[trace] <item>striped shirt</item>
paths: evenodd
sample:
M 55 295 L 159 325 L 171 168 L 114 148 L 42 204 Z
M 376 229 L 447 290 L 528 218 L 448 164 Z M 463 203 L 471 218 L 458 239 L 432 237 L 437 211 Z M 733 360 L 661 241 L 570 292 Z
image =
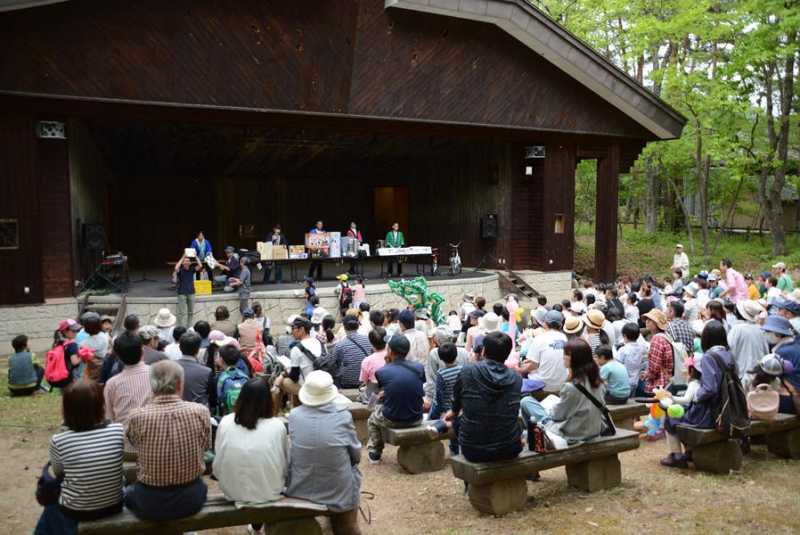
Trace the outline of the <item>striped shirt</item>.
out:
M 439 369 L 436 373 L 436 405 L 439 411 L 443 414 L 452 408 L 453 398 L 453 392 L 455 383 L 462 370 L 462 364 L 450 367 L 446 367 Z
M 204 454 L 211 446 L 211 430 L 209 407 L 197 403 L 184 401 L 176 395 L 160 395 L 152 398 L 148 404 L 132 412 L 128 421 L 127 437 L 138 452 L 139 473 L 138 480 L 147 485 L 160 487 L 187 484 L 201 476 L 205 470 Z
M 374 350 L 367 336 L 362 335 L 355 331 L 351 331 L 347 333 L 345 338 L 337 343 L 334 349 L 334 357 L 339 364 L 339 372 L 336 385 L 341 388 L 357 388 L 360 383 L 361 364 L 364 359 L 371 354 Z
M 59 502 L 62 506 L 75 511 L 90 511 L 112 507 L 122 502 L 123 474 L 122 466 L 123 454 L 123 425 L 114 423 L 91 430 L 78 432 L 69 430 L 55 434 L 51 440 L 49 453 L 54 472 L 64 474 Z
M 143 406 L 150 400 L 152 393 L 149 376 L 150 367 L 142 362 L 135 365 L 126 365 L 120 373 L 109 379 L 104 388 L 106 418 L 113 422 L 122 424 L 127 430 L 127 425 L 131 411 Z M 126 439 L 126 451 L 135 451 Z

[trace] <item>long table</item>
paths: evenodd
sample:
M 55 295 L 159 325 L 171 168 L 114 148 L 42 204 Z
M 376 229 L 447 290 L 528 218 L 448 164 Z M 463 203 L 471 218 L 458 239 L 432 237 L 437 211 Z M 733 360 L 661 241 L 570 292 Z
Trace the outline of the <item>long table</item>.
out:
M 288 267 L 292 282 L 297 282 L 302 279 L 298 276 L 298 268 L 301 263 L 309 264 L 314 261 L 320 261 L 323 265 L 323 272 L 325 264 L 340 265 L 349 265 L 353 261 L 356 273 L 363 276 L 364 272 L 364 263 L 370 260 L 376 260 L 380 261 L 381 267 L 380 277 L 385 277 L 387 273 L 387 265 L 390 260 L 394 260 L 397 256 L 386 256 L 353 257 L 325 258 L 288 259 L 260 261 L 263 265 L 270 262 Z M 431 254 L 418 254 L 414 255 L 402 255 L 405 263 L 414 264 L 416 275 L 425 275 L 427 266 L 430 273 L 431 259 Z

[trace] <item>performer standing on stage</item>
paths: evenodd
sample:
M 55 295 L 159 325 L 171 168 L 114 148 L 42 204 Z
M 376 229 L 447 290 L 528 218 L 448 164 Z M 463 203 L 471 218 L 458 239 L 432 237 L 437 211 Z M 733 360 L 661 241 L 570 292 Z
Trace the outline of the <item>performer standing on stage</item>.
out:
M 399 223 L 396 222 L 392 224 L 392 230 L 387 232 L 385 241 L 386 243 L 386 247 L 393 248 L 401 248 L 405 246 L 404 235 L 399 229 Z M 401 259 L 398 255 L 394 257 L 389 257 L 388 264 L 388 271 L 390 278 L 393 273 L 393 266 L 397 265 L 398 276 L 402 276 L 402 264 Z
M 359 250 L 363 240 L 362 235 L 355 222 L 351 222 L 350 227 L 347 232 L 347 237 L 356 240 L 356 258 L 358 258 Z M 352 259 L 350 262 L 350 268 L 348 273 L 352 275 L 356 273 L 356 259 Z
M 175 266 L 172 278 L 176 285 L 177 295 L 177 313 L 178 325 L 188 327 L 192 325 L 193 315 L 195 300 L 194 275 L 203 269 L 203 265 L 198 253 L 197 265 L 191 266 L 191 260 L 184 254 Z M 202 236 L 202 232 L 198 234 Z
M 192 248 L 196 251 L 198 261 L 201 267 L 201 270 L 205 270 L 209 279 L 212 279 L 212 272 L 205 263 L 206 256 L 213 255 L 213 252 L 211 242 L 205 239 L 203 230 L 202 230 L 197 233 L 196 237 L 192 242 L 190 246 Z
M 312 259 L 307 276 L 307 277 L 318 281 L 322 279 L 322 261 L 317 259 Z M 325 233 L 324 226 L 322 221 L 317 221 L 315 227 L 310 230 L 309 233 L 314 234 Z
M 266 262 L 263 283 L 268 283 L 270 278 L 271 273 L 274 269 L 275 275 L 275 283 L 282 283 L 282 265 L 278 262 Z M 273 227 L 272 233 L 266 241 L 271 241 L 274 246 L 287 246 L 288 242 L 286 238 L 282 233 L 281 225 L 276 223 Z

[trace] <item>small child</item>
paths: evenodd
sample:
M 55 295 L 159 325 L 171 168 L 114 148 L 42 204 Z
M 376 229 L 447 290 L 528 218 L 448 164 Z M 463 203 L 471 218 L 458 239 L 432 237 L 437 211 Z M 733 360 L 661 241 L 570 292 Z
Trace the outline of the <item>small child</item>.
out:
M 618 349 L 617 359 L 626 369 L 629 381 L 630 391 L 635 394 L 639 387 L 641 372 L 643 368 L 643 358 L 646 350 L 645 346 L 638 341 L 640 337 L 640 330 L 637 322 L 629 322 L 624 325 L 621 332 L 623 340 L 623 345 Z
M 231 344 L 223 346 L 218 353 L 224 364 L 224 369 L 217 377 L 217 387 L 218 415 L 223 416 L 233 411 L 238 394 L 241 389 L 251 376 L 244 370 L 248 369 L 247 362 L 243 359 L 239 350 Z M 244 365 L 239 362 L 244 361 Z
M 695 353 L 694 357 L 689 357 L 685 362 L 689 379 L 686 390 L 681 396 L 673 395 L 671 400 L 683 406 L 689 406 L 693 402 L 700 388 L 701 373 L 699 369 L 702 357 L 702 353 Z
M 458 316 L 458 312 L 454 311 L 450 311 L 448 316 L 447 323 L 448 328 L 454 333 L 458 333 L 462 329 L 462 325 L 460 320 Z
M 111 336 L 112 331 L 113 327 L 113 323 L 112 319 L 108 316 L 103 316 L 101 319 L 101 331 Z
M 625 405 L 631 392 L 629 376 L 625 365 L 614 359 L 612 347 L 604 344 L 597 347 L 595 354 L 596 361 L 600 369 L 600 375 L 607 385 L 607 389 L 605 393 L 605 400 L 607 404 L 614 405 Z
M 435 399 L 432 404 L 428 420 L 437 420 L 452 408 L 453 398 L 453 391 L 455 383 L 461 372 L 463 366 L 456 363 L 457 355 L 457 347 L 452 343 L 444 343 L 438 349 L 438 355 L 445 365 L 445 367 L 438 370 L 435 379 L 436 382 Z M 454 454 L 458 454 L 459 450 L 457 440 L 450 440 L 450 450 Z M 442 426 L 436 427 L 430 426 L 431 433 L 438 434 L 446 431 L 446 427 Z
M 356 283 L 353 287 L 353 307 L 358 308 L 362 302 L 366 302 L 366 293 L 364 280 L 361 276 L 356 279 Z
M 26 396 L 31 395 L 40 388 L 42 388 L 41 384 L 44 374 L 43 368 L 37 363 L 35 355 L 30 352 L 28 348 L 28 337 L 24 335 L 18 335 L 12 341 L 12 346 L 15 353 L 9 357 L 8 386 L 11 396 Z

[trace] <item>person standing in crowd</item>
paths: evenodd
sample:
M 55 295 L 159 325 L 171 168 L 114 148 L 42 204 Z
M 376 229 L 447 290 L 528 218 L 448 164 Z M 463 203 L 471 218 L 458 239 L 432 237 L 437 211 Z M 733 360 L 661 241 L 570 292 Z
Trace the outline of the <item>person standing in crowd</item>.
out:
M 307 279 L 317 280 L 318 281 L 322 280 L 322 261 L 312 257 L 307 275 Z M 321 234 L 325 233 L 323 222 L 321 220 L 316 222 L 315 227 L 308 232 L 311 234 Z
M 778 281 L 776 286 L 783 295 L 788 294 L 794 290 L 794 283 L 791 277 L 787 272 L 787 265 L 783 262 L 778 262 L 772 266 L 773 272 Z
M 180 359 L 182 355 L 178 341 L 179 341 L 182 335 L 186 333 L 188 329 L 177 324 L 173 331 L 173 337 L 174 341 L 166 346 L 163 352 L 171 360 L 176 360 Z M 198 359 L 200 359 L 200 355 L 198 355 Z
M 279 284 L 282 283 L 282 264 L 278 261 L 266 261 L 265 265 L 263 283 L 269 283 L 271 275 L 274 271 L 274 279 L 273 283 Z M 273 227 L 272 233 L 265 241 L 271 242 L 274 248 L 280 246 L 285 247 L 289 244 L 286 238 L 282 233 L 281 225 L 276 223 Z
M 748 289 L 748 299 L 757 301 L 760 297 L 760 291 L 758 286 L 755 282 L 752 273 L 746 273 L 744 276 Z
M 410 350 L 410 344 L 407 338 L 401 334 L 397 334 L 389 340 L 386 365 L 376 372 L 379 388 L 383 392 L 378 396 L 383 402 L 374 409 L 368 420 L 369 441 L 368 446 L 368 455 L 371 463 L 380 463 L 384 446 L 382 429 L 415 427 L 422 422 L 424 371 L 423 366 L 417 362 L 406 360 Z
M 185 401 L 197 403 L 206 407 L 214 407 L 216 384 L 213 369 L 203 365 L 196 359 L 200 348 L 201 340 L 199 334 L 188 332 L 181 337 L 179 344 L 183 356 L 175 362 L 182 368 L 181 393 Z
M 789 320 L 792 327 L 796 333 L 800 333 L 800 303 L 792 299 L 785 298 L 776 301 L 775 306 L 779 315 Z
M 347 316 L 342 320 L 345 331 L 345 337 L 336 344 L 333 355 L 338 365 L 339 372 L 335 381 L 336 387 L 348 389 L 358 388 L 360 384 L 360 374 L 362 361 L 371 354 L 373 350 L 368 337 L 358 332 L 359 322 L 357 318 L 351 316 Z
M 238 293 L 240 303 L 239 307 L 240 313 L 249 308 L 249 302 L 251 290 L 251 273 L 248 264 L 249 262 L 247 258 L 242 258 L 240 261 L 240 267 L 239 276 L 235 279 L 228 282 Z
M 176 284 L 177 300 L 177 324 L 184 327 L 188 327 L 192 325 L 195 300 L 195 290 L 194 283 L 195 273 L 201 271 L 203 264 L 198 261 L 192 269 L 191 260 L 184 254 L 179 262 L 175 266 L 172 277 L 173 282 Z M 202 232 L 198 235 L 202 236 Z
M 489 462 L 516 458 L 522 450 L 521 431 L 517 420 L 519 415 L 522 381 L 521 376 L 503 365 L 513 349 L 511 339 L 503 333 L 497 331 L 486 334 L 483 342 L 482 361 L 464 366 L 454 386 L 452 409 L 445 415 L 444 420 L 453 424 L 461 452 L 469 462 Z
M 136 483 L 128 488 L 125 497 L 125 504 L 139 519 L 150 521 L 166 521 L 193 515 L 202 508 L 206 500 L 207 488 L 202 478 L 205 468 L 204 454 L 211 446 L 211 432 L 210 413 L 207 406 L 182 400 L 184 381 L 184 369 L 176 362 L 167 360 L 154 364 L 149 371 L 153 398 L 147 405 L 132 412 L 129 419 L 127 437 L 138 453 L 138 473 Z
M 325 505 L 332 514 L 330 518 L 334 535 L 361 535 L 358 523 L 358 507 L 360 499 L 362 476 L 358 466 L 361 458 L 361 445 L 357 437 L 351 413 L 346 408 L 334 402 L 339 396 L 331 376 L 326 372 L 317 369 L 308 376 L 299 392 L 301 406 L 292 409 L 288 418 L 288 428 L 291 441 L 289 473 L 285 495 Z
M 26 396 L 31 395 L 39 389 L 42 388 L 41 383 L 44 376 L 44 370 L 36 360 L 34 355 L 28 350 L 28 337 L 24 335 L 18 335 L 12 341 L 12 346 L 14 350 L 14 354 L 9 357 L 8 364 L 9 368 L 8 373 L 8 386 L 11 396 Z
M 237 337 L 236 326 L 230 319 L 230 313 L 227 307 L 221 305 L 217 307 L 214 314 L 215 316 L 215 321 L 210 326 L 211 330 L 221 331 L 226 336 L 236 338 Z
M 393 222 L 390 232 L 387 232 L 385 239 L 385 246 L 389 248 L 401 248 L 405 246 L 405 241 L 403 233 L 399 229 L 399 223 Z M 394 266 L 397 266 L 397 276 L 402 276 L 402 262 L 400 256 L 390 256 L 387 261 L 388 267 L 388 276 L 393 277 Z
M 158 338 L 166 343 L 172 342 L 173 338 L 172 331 L 177 322 L 177 318 L 168 308 L 164 307 L 158 310 L 157 314 L 153 317 L 152 322 L 158 330 L 157 334 Z
M 313 315 L 314 307 L 319 302 L 316 293 L 316 288 L 314 279 L 310 277 L 306 277 L 304 281 L 305 286 L 304 289 L 306 304 L 304 308 L 304 312 L 308 317 L 309 320 Z
M 671 268 L 673 270 L 680 269 L 683 277 L 688 276 L 690 272 L 689 258 L 685 252 L 682 244 L 678 243 L 675 247 L 675 253 L 673 257 L 673 262 Z
M 110 352 L 110 336 L 106 333 L 102 331 L 100 315 L 90 311 L 83 314 L 83 332 L 84 336 L 81 342 L 78 343 L 79 349 L 79 354 L 88 350 L 91 357 L 82 357 L 80 367 L 75 371 L 77 375 L 83 378 L 99 382 L 102 374 L 102 369 L 104 361 Z
M 65 430 L 52 435 L 49 449 L 50 463 L 56 476 L 62 479 L 58 503 L 46 506 L 37 524 L 35 533 L 77 533 L 79 522 L 95 520 L 122 512 L 123 498 L 123 461 L 124 433 L 122 424 L 106 422 L 102 386 L 92 381 L 78 381 L 64 389 L 62 401 L 62 413 Z
M 403 310 L 399 315 L 398 319 L 399 321 L 401 332 L 409 341 L 410 347 L 407 357 L 408 361 L 416 362 L 424 365 L 427 359 L 430 349 L 428 340 L 425 334 L 415 328 L 415 315 L 413 311 L 409 310 Z
M 361 303 L 366 303 L 366 289 L 363 277 L 357 277 L 355 285 L 353 287 L 353 307 L 360 308 Z
M 768 340 L 757 323 L 759 317 L 766 311 L 757 301 L 743 300 L 736 303 L 736 315 L 740 321 L 731 327 L 727 337 L 731 352 L 737 367 L 738 372 L 743 379 L 746 372 L 753 368 L 760 359 L 769 352 Z
M 559 395 L 559 401 L 549 410 L 533 398 L 526 398 L 522 408 L 523 417 L 527 422 L 534 421 L 544 427 L 547 434 L 557 449 L 563 449 L 570 445 L 592 439 L 602 435 L 606 428 L 605 418 L 598 405 L 605 406 L 605 387 L 597 364 L 593 359 L 591 349 L 586 341 L 581 339 L 573 339 L 568 342 L 564 349 L 565 363 L 569 370 L 569 381 L 562 386 Z
M 732 355 L 729 350 L 725 329 L 721 322 L 712 320 L 705 325 L 701 337 L 701 347 L 703 354 L 700 363 L 700 386 L 695 394 L 693 402 L 689 406 L 681 419 L 666 418 L 665 423 L 667 443 L 670 451 L 668 456 L 661 460 L 661 464 L 668 467 L 687 468 L 690 455 L 683 453 L 681 443 L 676 433 L 677 423 L 703 429 L 714 429 L 716 425 L 716 413 L 719 406 L 721 390 L 724 386 L 722 380 L 723 366 L 733 369 L 736 377 L 735 363 Z
M 155 326 L 147 325 L 140 328 L 138 332 L 143 348 L 143 362 L 148 365 L 150 365 L 162 360 L 167 360 L 168 356 L 164 353 L 157 350 L 159 343 L 159 331 Z
M 203 231 L 199 231 L 196 237 L 192 242 L 190 246 L 195 251 L 198 265 L 195 269 L 198 273 L 204 269 L 208 275 L 210 280 L 212 276 L 210 269 L 205 264 L 205 260 L 210 254 L 213 258 L 213 252 L 211 242 L 206 239 Z
M 649 396 L 657 388 L 666 388 L 673 376 L 674 370 L 674 361 L 673 350 L 665 332 L 668 327 L 666 316 L 660 310 L 654 309 L 642 316 L 651 335 L 647 367 L 642 376 L 645 382 L 644 389 L 645 395 Z
M 132 411 L 146 405 L 151 398 L 150 377 L 150 367 L 142 361 L 142 344 L 140 338 L 131 333 L 123 332 L 114 340 L 114 352 L 124 365 L 120 372 L 108 380 L 103 391 L 105 402 L 105 414 L 107 419 L 113 422 L 122 424 L 126 429 Z M 126 450 L 132 451 L 132 447 L 126 443 Z
M 222 418 L 216 432 L 213 472 L 225 497 L 239 506 L 256 506 L 281 499 L 288 475 L 289 457 L 289 442 L 286 427 L 282 421 L 275 417 L 269 387 L 263 379 L 255 378 L 248 381 L 242 388 L 236 403 L 234 412 Z M 262 524 L 253 524 L 251 533 L 261 533 Z
M 732 261 L 728 258 L 723 258 L 720 262 L 720 271 L 726 282 L 726 287 L 721 293 L 719 297 L 727 299 L 734 303 L 748 299 L 748 290 L 747 285 L 742 274 L 732 268 Z

